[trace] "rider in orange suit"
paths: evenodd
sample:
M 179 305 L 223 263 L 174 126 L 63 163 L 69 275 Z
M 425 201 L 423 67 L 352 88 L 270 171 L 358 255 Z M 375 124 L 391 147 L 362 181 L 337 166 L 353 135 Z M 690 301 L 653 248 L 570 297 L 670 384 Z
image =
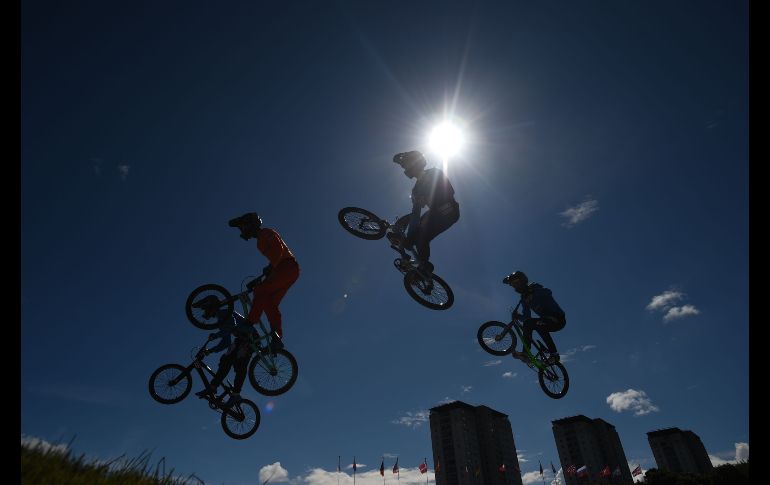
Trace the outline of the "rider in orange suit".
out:
M 279 304 L 289 288 L 299 278 L 299 266 L 294 255 L 276 231 L 271 228 L 261 228 L 262 220 L 256 213 L 248 213 L 229 221 L 229 226 L 240 228 L 242 239 L 247 240 L 253 237 L 257 239 L 257 248 L 268 259 L 270 264 L 263 269 L 264 280 L 253 288 L 253 304 L 248 316 L 249 321 L 256 323 L 264 310 L 274 334 L 280 339 L 283 335 L 281 314 L 279 308 Z M 282 347 L 279 339 L 275 344 Z

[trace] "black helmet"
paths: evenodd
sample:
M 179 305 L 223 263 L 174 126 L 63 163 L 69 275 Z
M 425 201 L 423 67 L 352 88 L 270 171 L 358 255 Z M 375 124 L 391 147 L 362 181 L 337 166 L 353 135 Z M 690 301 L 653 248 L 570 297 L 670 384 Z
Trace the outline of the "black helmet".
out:
M 230 220 L 228 223 L 230 227 L 238 227 L 241 231 L 241 238 L 246 240 L 257 236 L 257 231 L 261 228 L 262 220 L 258 214 L 254 212 L 250 212 Z
M 518 291 L 521 291 L 527 287 L 528 283 L 528 278 L 524 272 L 517 270 L 507 276 L 503 280 L 503 284 L 507 284 L 511 286 Z
M 393 158 L 394 163 L 399 164 L 404 169 L 405 173 L 423 169 L 427 164 L 426 160 L 421 152 L 415 150 L 415 151 L 404 152 L 396 154 Z

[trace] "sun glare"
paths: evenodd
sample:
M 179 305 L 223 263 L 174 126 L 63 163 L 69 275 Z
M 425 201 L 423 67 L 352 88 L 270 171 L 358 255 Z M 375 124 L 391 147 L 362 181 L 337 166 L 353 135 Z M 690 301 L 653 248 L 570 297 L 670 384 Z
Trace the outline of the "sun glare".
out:
M 429 139 L 429 145 L 431 150 L 435 152 L 444 160 L 445 160 L 456 154 L 461 150 L 463 143 L 463 135 L 460 129 L 455 125 L 448 121 L 444 121 L 434 128 L 431 133 Z

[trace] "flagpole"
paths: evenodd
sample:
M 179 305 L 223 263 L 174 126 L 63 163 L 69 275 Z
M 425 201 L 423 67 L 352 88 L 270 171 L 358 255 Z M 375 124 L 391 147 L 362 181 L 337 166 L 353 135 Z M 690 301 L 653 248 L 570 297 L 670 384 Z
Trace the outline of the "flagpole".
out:
M 341 461 L 341 456 L 338 455 L 338 464 L 337 477 L 337 481 L 338 485 L 339 485 L 339 476 Z
M 355 476 L 356 472 L 355 459 L 355 455 L 354 457 L 353 474 L 353 484 L 355 485 Z
M 382 466 L 381 470 L 382 470 L 383 481 L 383 485 L 385 485 L 385 481 L 384 464 L 384 455 L 382 458 Z
M 429 474 L 427 468 L 427 458 L 424 458 L 424 462 L 426 466 L 426 485 L 428 485 Z

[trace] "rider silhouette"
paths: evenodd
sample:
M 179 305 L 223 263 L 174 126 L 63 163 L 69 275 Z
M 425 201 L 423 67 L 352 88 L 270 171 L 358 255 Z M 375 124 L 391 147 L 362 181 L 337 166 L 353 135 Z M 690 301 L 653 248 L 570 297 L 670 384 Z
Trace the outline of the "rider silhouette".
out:
M 402 240 L 395 233 L 391 233 L 387 236 L 395 245 L 406 248 L 416 245 L 416 252 L 419 268 L 428 273 L 432 273 L 433 265 L 429 262 L 430 252 L 430 241 L 454 224 L 459 218 L 459 205 L 454 198 L 454 189 L 442 171 L 437 168 L 425 170 L 427 163 L 422 153 L 418 151 L 411 151 L 396 154 L 392 160 L 402 167 L 407 177 L 416 179 L 411 196 L 413 206 L 411 213 L 400 217 L 395 224 L 402 233 L 408 224 L 407 236 Z M 421 217 L 421 211 L 426 205 L 429 209 Z
M 246 376 L 247 367 L 253 350 L 251 343 L 258 335 L 252 323 L 236 312 L 229 314 L 222 309 L 217 317 L 220 322 L 220 329 L 216 332 L 209 335 L 209 340 L 221 339 L 217 345 L 202 352 L 206 355 L 228 349 L 220 358 L 217 372 L 207 387 L 195 394 L 201 398 L 207 395 L 213 396 L 216 392 L 218 387 L 233 367 L 235 371 L 235 376 L 232 393 L 229 400 L 222 406 L 229 407 L 240 400 L 240 392 Z M 231 335 L 235 336 L 235 341 L 232 340 Z
M 531 346 L 532 332 L 536 329 L 547 346 L 549 354 L 546 361 L 549 365 L 559 361 L 559 355 L 550 333 L 563 329 L 566 323 L 566 318 L 565 314 L 553 297 L 551 290 L 537 283 L 529 283 L 526 275 L 521 271 L 515 271 L 503 279 L 503 283 L 512 286 L 521 296 L 520 302 L 522 306 L 524 321 L 524 340 L 523 345 L 525 349 L 529 350 Z M 524 351 L 520 352 L 513 350 L 512 356 L 521 360 L 529 364 L 529 359 Z M 531 313 L 532 309 L 538 314 L 539 318 L 532 318 Z
M 253 302 L 247 318 L 252 323 L 257 323 L 263 311 L 266 315 L 272 329 L 274 348 L 283 348 L 281 340 L 283 336 L 281 313 L 278 306 L 288 290 L 299 277 L 299 266 L 293 254 L 277 232 L 273 229 L 261 227 L 263 221 L 257 214 L 252 212 L 233 219 L 229 221 L 229 226 L 238 228 L 241 232 L 240 237 L 246 240 L 257 238 L 257 248 L 269 261 L 269 265 L 263 269 L 264 280 L 255 286 L 253 292 Z

